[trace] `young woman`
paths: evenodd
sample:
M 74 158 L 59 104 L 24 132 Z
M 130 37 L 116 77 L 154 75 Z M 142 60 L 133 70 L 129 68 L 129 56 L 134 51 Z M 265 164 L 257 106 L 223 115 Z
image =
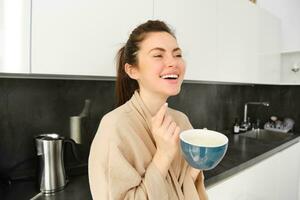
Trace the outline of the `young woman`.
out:
M 208 200 L 204 185 L 204 177 L 202 172 L 189 166 L 180 154 L 179 147 L 179 133 L 192 127 L 186 115 L 168 107 L 166 102 L 169 97 L 179 94 L 185 71 L 185 65 L 181 51 L 174 35 L 166 24 L 160 21 L 148 21 L 133 30 L 125 46 L 118 51 L 118 66 L 116 89 L 119 107 L 104 116 L 101 121 L 100 125 L 91 147 L 89 159 L 89 179 L 92 196 L 97 200 L 102 200 L 106 199 L 113 200 L 125 199 L 150 200 Z

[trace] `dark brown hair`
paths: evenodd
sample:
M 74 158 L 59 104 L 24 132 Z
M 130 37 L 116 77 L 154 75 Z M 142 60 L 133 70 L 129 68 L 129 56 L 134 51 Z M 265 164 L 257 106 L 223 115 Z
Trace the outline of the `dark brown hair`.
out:
M 133 30 L 128 39 L 125 45 L 118 51 L 117 58 L 117 74 L 116 87 L 117 107 L 123 104 L 130 99 L 136 89 L 140 89 L 137 81 L 129 77 L 125 70 L 125 64 L 127 63 L 136 67 L 138 66 L 137 54 L 140 48 L 139 44 L 145 39 L 147 34 L 153 32 L 167 32 L 175 38 L 174 34 L 171 30 L 164 22 L 157 20 L 150 20 L 140 25 Z

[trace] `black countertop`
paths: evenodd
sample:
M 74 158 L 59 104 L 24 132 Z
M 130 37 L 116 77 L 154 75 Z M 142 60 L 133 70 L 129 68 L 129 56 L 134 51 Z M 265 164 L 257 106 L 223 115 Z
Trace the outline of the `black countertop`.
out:
M 210 186 L 242 170 L 251 166 L 292 145 L 300 140 L 300 134 L 292 134 L 282 140 L 275 139 L 262 140 L 254 138 L 231 134 L 225 131 L 223 133 L 227 135 L 229 141 L 227 153 L 217 167 L 212 170 L 206 171 L 204 172 L 205 176 L 205 185 Z M 0 199 L 9 200 L 35 199 L 58 200 L 79 200 L 86 199 L 84 200 L 92 199 L 90 192 L 88 181 L 88 177 L 86 173 L 82 175 L 73 176 L 69 178 L 70 180 L 66 187 L 63 191 L 58 192 L 51 196 L 45 196 L 40 194 L 35 181 L 17 182 L 6 188 L 0 191 Z
M 79 167 L 81 168 L 73 169 L 70 173 L 70 170 L 67 171 L 67 174 L 69 174 L 68 179 L 69 180 L 64 190 L 57 192 L 52 195 L 46 196 L 40 193 L 38 184 L 36 180 L 20 181 L 15 181 L 9 186 L 3 187 L 3 189 L 0 188 L 0 200 L 30 200 L 28 199 L 37 200 L 69 200 L 67 199 L 74 200 L 88 200 L 92 199 L 89 187 L 87 172 L 87 165 Z
M 53 195 L 46 196 L 39 192 L 39 190 L 36 185 L 37 184 L 33 181 L 21 182 L 13 184 L 10 189 L 6 193 L 4 197 L 4 200 L 30 200 L 28 199 L 37 200 L 88 200 L 92 199 L 89 187 L 88 180 L 88 176 L 86 175 L 79 175 L 81 176 L 72 177 L 69 182 L 66 186 L 64 190 L 57 192 Z
M 205 183 L 206 187 L 214 184 L 253 165 L 279 152 L 295 143 L 299 142 L 300 138 L 300 134 L 296 134 L 288 133 L 284 139 L 276 137 L 268 137 L 266 141 L 266 139 L 260 139 L 253 137 L 244 137 L 245 133 L 239 134 L 232 134 L 227 131 L 221 131 L 228 137 L 229 141 L 228 145 L 228 149 L 222 161 L 214 169 L 204 172 L 205 178 Z

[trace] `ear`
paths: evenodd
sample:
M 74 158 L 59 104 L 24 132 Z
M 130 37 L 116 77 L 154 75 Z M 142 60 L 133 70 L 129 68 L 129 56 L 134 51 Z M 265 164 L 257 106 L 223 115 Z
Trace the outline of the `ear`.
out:
M 134 66 L 127 63 L 125 65 L 125 71 L 131 79 L 135 79 L 135 80 L 139 79 L 139 72 L 137 68 L 137 67 Z

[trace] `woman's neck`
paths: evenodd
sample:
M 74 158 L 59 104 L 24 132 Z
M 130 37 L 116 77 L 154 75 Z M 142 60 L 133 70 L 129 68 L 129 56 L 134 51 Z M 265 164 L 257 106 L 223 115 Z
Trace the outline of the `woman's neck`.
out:
M 141 98 L 146 106 L 150 112 L 153 117 L 158 111 L 163 104 L 167 101 L 167 97 L 164 97 L 159 95 L 155 93 L 147 92 L 149 91 L 140 90 L 139 93 Z

